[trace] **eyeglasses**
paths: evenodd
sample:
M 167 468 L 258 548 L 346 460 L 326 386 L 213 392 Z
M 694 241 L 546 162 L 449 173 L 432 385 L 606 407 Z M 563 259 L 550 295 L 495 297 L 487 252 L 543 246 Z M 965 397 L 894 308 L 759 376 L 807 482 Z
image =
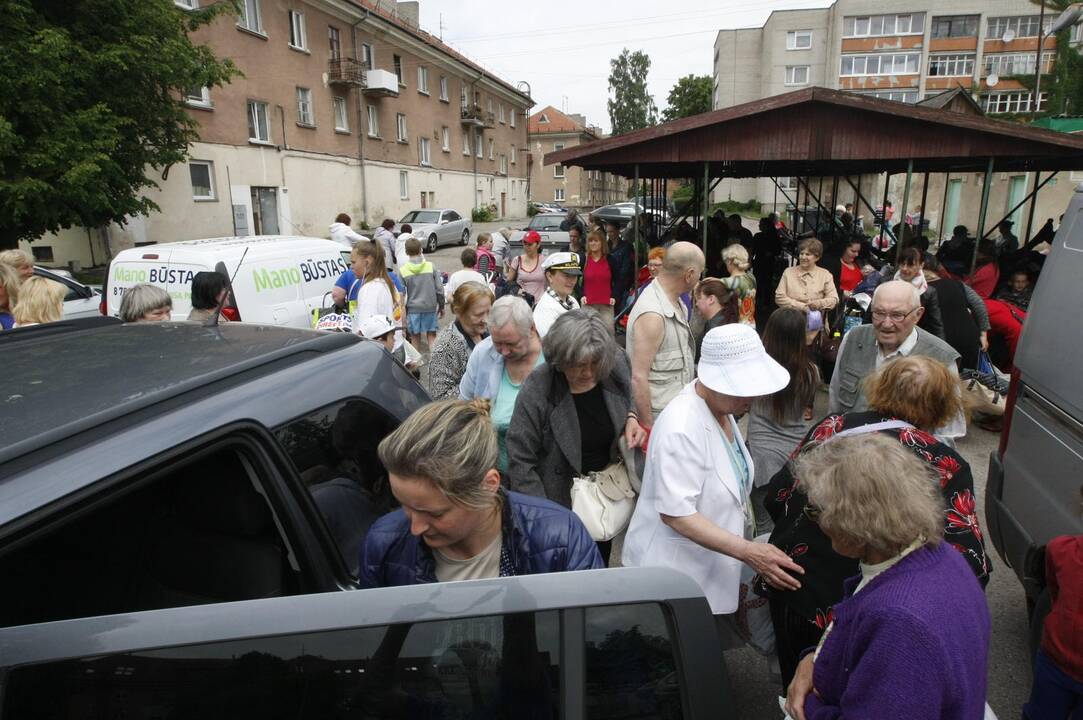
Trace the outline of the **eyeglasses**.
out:
M 871 314 L 874 320 L 881 321 L 890 319 L 894 323 L 899 323 L 903 321 L 917 310 L 917 306 L 910 311 L 905 313 L 897 312 L 889 312 L 881 310 L 873 310 Z

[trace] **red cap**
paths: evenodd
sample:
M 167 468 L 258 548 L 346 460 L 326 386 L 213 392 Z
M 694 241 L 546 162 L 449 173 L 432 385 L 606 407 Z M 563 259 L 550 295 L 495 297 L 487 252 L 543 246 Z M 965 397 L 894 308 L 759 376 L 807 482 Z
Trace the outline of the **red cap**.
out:
M 525 234 L 522 239 L 523 244 L 534 243 L 541 243 L 541 237 L 538 232 L 533 230 L 528 230 Z

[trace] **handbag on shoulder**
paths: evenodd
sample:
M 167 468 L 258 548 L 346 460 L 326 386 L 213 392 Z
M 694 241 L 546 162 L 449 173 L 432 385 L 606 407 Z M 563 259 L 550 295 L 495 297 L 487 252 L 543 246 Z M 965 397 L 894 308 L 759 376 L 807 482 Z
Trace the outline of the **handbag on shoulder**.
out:
M 593 539 L 600 542 L 610 540 L 628 527 L 635 507 L 636 494 L 628 469 L 623 460 L 619 460 L 599 471 L 592 472 L 587 476 L 574 478 L 571 490 L 572 509 L 584 524 Z

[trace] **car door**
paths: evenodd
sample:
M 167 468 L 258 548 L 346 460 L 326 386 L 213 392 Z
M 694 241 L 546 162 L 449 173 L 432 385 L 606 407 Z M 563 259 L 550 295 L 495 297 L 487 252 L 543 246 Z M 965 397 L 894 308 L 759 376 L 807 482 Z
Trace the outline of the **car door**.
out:
M 458 241 L 458 235 L 456 231 L 456 225 L 454 221 L 454 212 L 445 210 L 441 212 L 439 223 L 437 230 L 438 238 L 438 245 L 444 245 L 453 244 Z
M 332 593 L 108 616 L 0 630 L 0 674 L 4 679 L 0 718 L 42 717 L 321 718 L 343 717 L 406 718 L 472 717 L 589 718 L 736 718 L 713 619 L 700 590 L 686 575 L 659 569 L 614 569 Z

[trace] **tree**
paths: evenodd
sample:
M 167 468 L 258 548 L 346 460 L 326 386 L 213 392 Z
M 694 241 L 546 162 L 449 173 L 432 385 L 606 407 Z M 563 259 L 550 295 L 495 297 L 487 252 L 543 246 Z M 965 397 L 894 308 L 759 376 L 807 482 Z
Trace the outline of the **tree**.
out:
M 697 76 L 691 74 L 679 79 L 670 91 L 667 97 L 667 106 L 662 113 L 663 121 L 669 121 L 710 111 L 712 107 L 713 80 L 711 76 Z
M 182 10 L 171 0 L 5 0 L 0 46 L 0 248 L 14 247 L 19 240 L 32 240 L 46 233 L 74 226 L 95 227 L 159 209 L 142 191 L 158 186 L 151 174 L 165 176 L 171 166 L 186 161 L 189 144 L 198 138 L 198 123 L 189 116 L 180 101 L 185 89 L 223 85 L 239 72 L 230 60 L 218 61 L 208 47 L 194 44 L 188 34 L 218 17 L 238 10 L 235 0 L 224 0 L 196 10 Z
M 610 98 L 607 103 L 613 134 L 620 135 L 653 125 L 657 122 L 657 108 L 647 88 L 647 76 L 650 66 L 650 58 L 643 51 L 630 52 L 626 47 L 618 57 L 611 60 L 611 72 L 609 78 L 609 86 Z
M 1052 75 L 1043 75 L 1041 88 L 1043 93 L 1048 93 L 1048 99 L 1040 115 L 1078 114 L 1083 108 L 1083 60 L 1077 48 L 1071 45 L 1069 27 L 1057 33 Z M 1034 0 L 1030 0 L 1035 5 L 1044 4 L 1046 20 L 1056 17 L 1070 6 L 1073 0 Z M 1025 76 L 1013 77 L 1033 93 L 1035 86 L 1035 75 L 1030 73 Z

